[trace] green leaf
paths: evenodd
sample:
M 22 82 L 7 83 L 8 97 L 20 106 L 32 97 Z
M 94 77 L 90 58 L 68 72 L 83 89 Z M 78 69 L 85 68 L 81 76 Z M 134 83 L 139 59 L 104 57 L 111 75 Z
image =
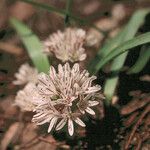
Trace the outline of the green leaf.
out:
M 69 17 L 71 13 L 72 2 L 74 1 L 71 0 L 67 0 L 66 5 L 66 11 L 65 22 L 66 26 L 69 26 L 70 22 L 70 17 Z
M 145 44 L 150 42 L 150 32 L 146 32 L 148 33 L 142 34 L 141 35 L 134 38 L 123 43 L 119 46 L 111 51 L 111 53 L 110 53 L 105 57 L 102 59 L 101 60 L 97 67 L 98 68 L 100 69 L 111 60 L 123 53 L 125 53 L 127 51 L 132 50 L 132 48 L 133 48 L 140 45 Z
M 89 63 L 88 68 L 88 69 L 91 74 L 96 73 L 97 73 L 100 68 L 98 68 L 99 63 L 101 60 L 103 58 L 111 52 L 111 51 L 125 41 L 125 39 L 128 40 L 128 37 L 133 37 L 131 36 L 135 34 L 135 32 L 139 26 L 140 25 L 143 23 L 144 19 L 144 18 L 150 11 L 150 9 L 144 9 L 137 11 L 132 17 L 129 22 L 127 26 L 115 37 L 106 42 L 102 48 L 101 47 L 98 53 L 94 59 Z M 130 35 L 126 34 L 129 33 Z M 124 38 L 124 41 L 123 40 Z
M 113 76 L 107 79 L 105 83 L 104 89 L 104 93 L 108 102 L 109 101 L 113 98 L 112 97 L 114 94 L 118 81 L 119 77 L 118 76 L 119 72 L 122 68 L 126 59 L 128 52 L 126 52 L 114 59 L 111 65 L 111 69 L 110 70 L 111 72 L 115 72 L 115 76 L 114 74 L 112 74 Z M 145 17 L 150 11 L 149 9 L 142 9 L 144 10 L 139 10 L 135 12 L 128 23 L 119 36 L 120 36 L 118 39 L 118 44 L 126 41 L 133 38 L 141 25 L 144 23 Z
M 22 40 L 23 44 L 24 44 L 31 59 L 36 68 L 40 71 L 38 72 L 47 72 L 49 69 L 49 65 L 50 67 L 49 62 L 47 56 L 44 56 L 46 55 L 42 53 L 42 44 L 36 35 L 34 34 L 33 33 L 27 26 L 18 20 L 14 18 L 12 18 L 11 17 L 10 22 L 16 30 Z
M 88 64 L 88 67 L 87 67 L 90 73 L 93 74 L 97 73 L 99 69 L 97 69 L 98 67 L 96 69 L 96 67 L 101 60 L 103 58 L 108 54 L 116 47 L 121 43 L 121 40 L 124 35 L 126 31 L 127 30 L 122 30 L 124 31 L 119 32 L 117 36 L 105 42 L 104 46 L 101 48 L 100 48 L 98 53 L 94 59 Z
M 32 5 L 39 8 L 47 10 L 49 12 L 55 12 L 63 16 L 66 15 L 67 12 L 64 10 L 59 9 L 46 4 L 38 2 L 31 0 L 21 0 L 21 1 Z
M 134 65 L 129 69 L 128 74 L 139 73 L 141 70 L 142 72 L 142 70 L 148 62 L 150 59 L 150 45 L 149 47 L 141 51 L 140 55 L 138 59 Z

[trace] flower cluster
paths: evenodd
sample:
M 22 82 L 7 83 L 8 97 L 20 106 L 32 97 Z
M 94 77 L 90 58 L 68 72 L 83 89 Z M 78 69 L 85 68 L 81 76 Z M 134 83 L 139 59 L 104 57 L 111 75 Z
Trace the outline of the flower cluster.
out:
M 33 111 L 33 110 L 35 107 L 38 101 L 36 103 L 35 97 L 39 97 L 36 87 L 36 85 L 38 81 L 38 73 L 37 69 L 34 68 L 29 65 L 29 64 L 26 63 L 22 65 L 21 66 L 19 69 L 18 73 L 15 73 L 16 80 L 12 82 L 14 83 L 12 84 L 19 85 L 25 85 L 25 87 L 21 90 L 19 90 L 16 96 L 14 105 L 16 105 L 20 107 L 21 111 Z
M 36 106 L 37 106 L 39 102 L 36 98 L 40 96 L 37 91 L 37 89 L 35 85 L 36 84 L 30 83 L 28 83 L 24 88 L 23 90 L 18 91 L 17 95 L 15 99 L 15 104 L 13 105 L 16 105 L 20 107 L 22 111 L 33 111 Z
M 19 69 L 18 73 L 15 73 L 16 80 L 12 82 L 14 83 L 12 84 L 19 85 L 24 85 L 30 82 L 35 83 L 36 83 L 38 79 L 37 80 L 38 74 L 38 73 L 37 69 L 33 68 L 30 66 L 28 66 L 30 65 L 26 63 L 22 65 L 21 66 Z
M 56 58 L 60 59 L 63 62 L 69 61 L 74 62 L 79 61 L 83 61 L 86 57 L 85 49 L 83 47 L 84 42 L 86 37 L 86 35 L 85 31 L 81 29 L 71 28 L 67 28 L 64 32 L 58 31 L 49 36 L 49 38 L 44 41 L 44 47 L 43 51 L 48 54 L 51 53 L 55 54 Z
M 95 115 L 95 113 L 91 107 L 98 105 L 100 101 L 101 101 L 103 97 L 102 96 L 99 92 L 101 88 L 99 85 L 92 86 L 92 81 L 96 79 L 96 77 L 94 76 L 89 77 L 89 73 L 85 70 L 81 72 L 79 68 L 79 64 L 74 64 L 73 68 L 71 69 L 69 64 L 67 62 L 64 66 L 60 65 L 58 67 L 58 72 L 53 68 L 55 67 L 50 67 L 50 70 L 49 75 L 42 73 L 39 75 L 38 92 L 40 96 L 39 100 L 41 101 L 40 105 L 36 106 L 34 110 L 36 113 L 33 117 L 32 121 L 38 124 L 39 125 L 49 122 L 49 126 L 48 131 L 49 132 L 55 127 L 56 131 L 62 129 L 67 123 L 68 127 L 68 131 L 70 136 L 72 136 L 74 132 L 74 127 L 73 122 L 75 122 L 84 128 L 85 124 L 80 118 L 83 114 L 88 113 L 92 115 Z

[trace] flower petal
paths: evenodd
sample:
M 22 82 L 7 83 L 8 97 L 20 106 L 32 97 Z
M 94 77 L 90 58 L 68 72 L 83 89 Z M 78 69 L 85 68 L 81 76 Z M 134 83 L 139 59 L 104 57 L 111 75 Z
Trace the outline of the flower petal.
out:
M 87 55 L 86 54 L 82 54 L 79 58 L 80 61 L 86 60 L 85 59 Z
M 37 125 L 41 125 L 46 123 L 50 121 L 52 117 L 48 117 L 50 118 L 45 119 L 42 121 L 38 123 L 37 124 Z
M 68 131 L 70 136 L 72 136 L 74 132 L 74 127 L 73 122 L 69 117 L 68 124 Z
M 55 117 L 51 119 L 50 124 L 48 130 L 48 134 L 52 129 L 53 127 L 56 123 L 58 119 L 59 118 Z
M 43 112 L 39 112 L 33 116 L 33 118 L 36 117 L 40 116 L 44 113 Z
M 65 118 L 63 119 L 57 124 L 56 129 L 57 131 L 63 128 L 67 121 L 67 119 Z
M 47 114 L 44 113 L 38 116 L 35 116 L 34 114 L 33 119 L 39 119 L 45 117 Z
M 95 115 L 95 113 L 91 108 L 87 107 L 85 110 L 86 112 L 92 115 Z
M 95 106 L 99 104 L 99 102 L 97 101 L 90 101 L 89 99 L 88 104 L 90 106 Z
M 53 79 L 54 80 L 56 76 L 56 71 L 54 67 L 52 65 L 50 68 L 49 74 L 52 80 Z
M 85 93 L 88 94 L 89 93 L 93 93 L 98 91 L 101 90 L 101 86 L 97 85 L 95 85 L 97 86 L 89 87 Z
M 77 117 L 74 121 L 81 126 L 84 127 L 86 126 L 84 122 L 79 118 Z
M 85 114 L 85 111 L 79 108 L 80 112 L 83 114 Z

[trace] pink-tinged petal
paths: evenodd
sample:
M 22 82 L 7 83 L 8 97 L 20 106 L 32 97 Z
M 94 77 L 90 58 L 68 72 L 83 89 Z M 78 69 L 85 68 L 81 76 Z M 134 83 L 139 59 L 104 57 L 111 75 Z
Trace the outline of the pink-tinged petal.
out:
M 39 74 L 38 77 L 39 82 L 41 82 L 45 85 L 47 85 L 47 84 L 49 80 L 48 75 L 46 75 L 46 74 L 42 72 L 42 73 Z
M 82 85 L 82 89 L 86 90 L 90 89 L 88 88 L 91 87 L 92 81 L 96 79 L 96 76 L 91 76 L 90 78 L 86 79 Z
M 80 62 L 81 61 L 85 60 L 87 55 L 86 54 L 82 54 L 79 58 Z
M 32 110 L 34 111 L 32 112 L 36 112 L 36 108 Z
M 70 136 L 72 136 L 74 132 L 74 127 L 73 122 L 70 118 L 68 121 L 68 131 Z
M 81 93 L 80 88 L 80 87 L 76 82 L 73 86 L 75 94 L 78 95 L 80 91 Z
M 39 119 L 44 117 L 48 114 L 43 113 L 45 114 L 38 115 L 40 116 L 35 116 L 34 114 L 33 119 Z
M 89 93 L 93 93 L 98 91 L 101 90 L 101 86 L 95 85 L 97 86 L 89 87 L 85 93 L 88 94 Z
M 66 71 L 70 72 L 71 70 L 69 63 L 66 63 L 64 66 Z
M 43 113 L 44 112 L 39 112 L 33 116 L 33 118 L 41 116 Z
M 54 67 L 52 65 L 50 68 L 49 74 L 52 79 L 54 79 L 56 76 L 56 71 Z
M 88 104 L 91 108 L 91 106 L 95 106 L 99 104 L 99 102 L 97 101 L 90 101 L 89 99 Z
M 32 122 L 38 123 L 44 120 L 43 118 L 35 119 L 37 118 L 32 118 Z
M 57 131 L 63 128 L 65 125 L 67 121 L 67 119 L 65 118 L 63 119 L 57 124 L 56 129 Z
M 74 121 L 81 126 L 84 127 L 86 126 L 84 122 L 80 119 L 77 117 Z
M 24 80 L 24 76 L 21 75 L 23 74 L 17 73 L 16 72 L 15 77 L 18 78 L 20 80 Z
M 32 117 L 37 117 L 43 114 L 43 112 L 42 111 L 38 111 L 38 113 L 36 109 L 36 114 Z
M 63 68 L 63 67 L 60 63 L 58 66 L 58 72 L 60 75 L 64 73 Z
M 79 109 L 82 114 L 85 114 L 85 111 L 81 109 Z
M 95 115 L 95 113 L 91 108 L 87 107 L 85 110 L 86 112 L 92 115 Z
M 74 74 L 78 72 L 79 72 L 80 68 L 79 70 L 79 64 L 77 63 L 75 63 L 73 67 L 71 72 Z
M 42 121 L 38 123 L 37 124 L 37 125 L 41 125 L 46 123 L 50 121 L 52 117 L 48 117 L 50 118 L 45 119 Z
M 58 119 L 59 118 L 55 117 L 51 119 L 50 124 L 48 130 L 48 134 L 52 129 L 53 127 L 56 123 Z

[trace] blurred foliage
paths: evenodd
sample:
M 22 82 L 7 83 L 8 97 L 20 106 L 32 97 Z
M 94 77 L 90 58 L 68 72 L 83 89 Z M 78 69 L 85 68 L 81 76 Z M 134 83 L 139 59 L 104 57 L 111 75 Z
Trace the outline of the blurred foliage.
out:
M 32 61 L 35 66 L 39 71 L 40 72 L 48 72 L 49 68 L 49 62 L 47 57 L 44 53 L 43 55 L 42 48 L 42 44 L 37 36 L 24 24 L 18 20 L 14 18 L 12 18 L 11 17 L 10 22 L 16 30 L 22 40 Z

